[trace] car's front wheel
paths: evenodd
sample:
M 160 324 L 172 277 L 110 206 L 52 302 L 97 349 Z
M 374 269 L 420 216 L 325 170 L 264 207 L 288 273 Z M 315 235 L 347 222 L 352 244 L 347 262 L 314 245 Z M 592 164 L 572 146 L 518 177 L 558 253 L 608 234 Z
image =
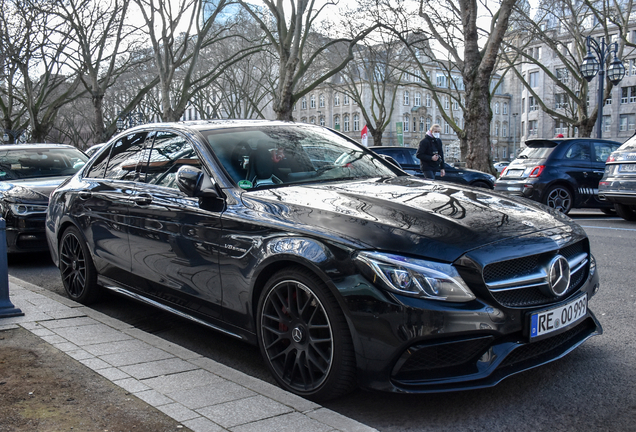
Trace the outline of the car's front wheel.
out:
M 630 221 L 636 221 L 636 211 L 633 206 L 629 206 L 622 204 L 615 203 L 614 206 L 618 215 L 625 220 Z
M 571 209 L 573 204 L 573 195 L 567 187 L 559 185 L 557 185 L 550 188 L 545 195 L 544 203 L 550 207 L 560 211 L 566 215 Z
M 280 271 L 269 279 L 260 297 L 257 312 L 258 337 L 260 349 L 269 368 L 279 385 L 287 390 L 307 398 L 319 401 L 335 398 L 351 391 L 355 386 L 355 360 L 352 341 L 344 315 L 333 295 L 319 278 L 303 268 L 295 267 Z
M 100 290 L 97 284 L 97 273 L 87 246 L 84 241 L 78 229 L 74 227 L 69 227 L 62 236 L 59 248 L 60 265 L 59 266 L 62 279 L 63 285 L 67 294 L 71 299 L 83 304 L 87 305 L 96 301 L 100 295 Z

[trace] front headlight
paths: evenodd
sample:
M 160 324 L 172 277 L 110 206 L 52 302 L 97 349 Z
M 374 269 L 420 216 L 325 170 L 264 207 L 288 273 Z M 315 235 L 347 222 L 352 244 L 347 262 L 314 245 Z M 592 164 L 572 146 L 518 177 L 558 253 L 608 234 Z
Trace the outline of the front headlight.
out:
M 10 204 L 10 208 L 13 214 L 18 216 L 22 216 L 34 214 L 39 214 L 46 213 L 48 207 L 44 205 L 19 204 Z
M 368 266 L 373 273 L 374 283 L 379 278 L 383 286 L 390 290 L 400 294 L 429 299 L 456 302 L 467 302 L 476 298 L 452 265 L 388 254 L 373 252 L 359 252 L 357 259 Z

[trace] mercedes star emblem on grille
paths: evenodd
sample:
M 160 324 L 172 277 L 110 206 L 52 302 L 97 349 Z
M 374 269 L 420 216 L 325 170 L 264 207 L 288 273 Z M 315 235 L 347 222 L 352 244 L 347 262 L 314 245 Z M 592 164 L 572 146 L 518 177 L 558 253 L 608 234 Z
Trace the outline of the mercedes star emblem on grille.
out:
M 552 294 L 558 297 L 562 296 L 568 289 L 570 282 L 570 268 L 567 259 L 561 255 L 558 255 L 554 257 L 550 263 L 548 277 L 549 288 Z

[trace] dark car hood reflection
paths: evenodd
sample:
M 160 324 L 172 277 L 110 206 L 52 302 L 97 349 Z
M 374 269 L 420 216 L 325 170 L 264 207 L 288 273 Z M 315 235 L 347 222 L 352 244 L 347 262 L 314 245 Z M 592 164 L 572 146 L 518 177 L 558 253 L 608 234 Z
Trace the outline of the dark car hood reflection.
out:
M 466 188 L 439 182 L 431 182 L 405 177 L 386 180 L 365 180 L 342 183 L 312 184 L 245 192 L 242 199 L 247 207 L 257 211 L 265 222 L 286 225 L 286 229 L 348 240 L 353 247 L 397 252 L 453 261 L 467 251 L 495 242 L 555 227 L 567 223 L 569 219 L 557 213 L 541 209 L 534 204 L 481 189 Z
M 0 192 L 5 199 L 11 202 L 48 203 L 50 194 L 68 177 L 57 177 L 16 180 L 0 182 Z

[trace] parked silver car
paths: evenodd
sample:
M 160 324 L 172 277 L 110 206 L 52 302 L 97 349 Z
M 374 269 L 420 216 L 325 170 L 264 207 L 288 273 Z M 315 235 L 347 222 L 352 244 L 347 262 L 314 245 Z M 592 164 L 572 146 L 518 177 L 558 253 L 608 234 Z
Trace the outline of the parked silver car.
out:
M 630 221 L 636 221 L 636 134 L 610 155 L 606 163 L 604 175 L 599 184 L 599 190 L 598 195 L 600 200 L 613 203 L 618 215 L 624 219 Z

